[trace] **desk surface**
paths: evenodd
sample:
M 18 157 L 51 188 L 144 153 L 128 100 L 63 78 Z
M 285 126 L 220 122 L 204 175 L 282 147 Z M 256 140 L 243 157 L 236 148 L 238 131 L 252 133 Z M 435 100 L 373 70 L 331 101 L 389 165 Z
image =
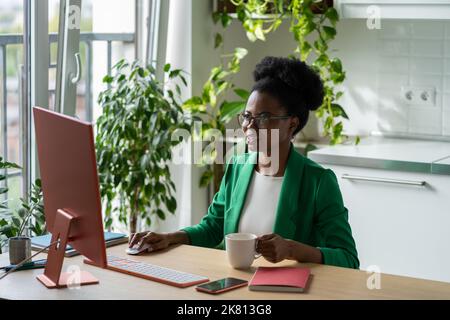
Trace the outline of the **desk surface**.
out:
M 82 269 L 90 272 L 99 279 L 100 284 L 84 286 L 79 289 L 47 289 L 35 277 L 44 271 L 39 269 L 15 272 L 0 281 L 0 298 L 7 299 L 163 299 L 264 299 L 272 300 L 279 299 L 450 299 L 450 283 L 439 282 L 412 278 L 381 274 L 381 289 L 368 290 L 367 281 L 370 275 L 364 271 L 313 264 L 301 264 L 286 260 L 275 265 L 280 266 L 306 266 L 311 268 L 312 276 L 307 293 L 282 293 L 249 291 L 247 287 L 241 288 L 218 295 L 213 295 L 197 292 L 194 286 L 182 289 L 99 268 L 84 264 L 81 255 L 70 258 L 65 258 L 63 272 L 71 265 L 77 265 Z M 229 276 L 245 279 L 250 279 L 257 266 L 275 266 L 262 258 L 257 259 L 251 269 L 246 271 L 235 270 L 228 265 L 225 251 L 184 245 L 175 247 L 170 250 L 132 257 L 125 254 L 126 244 L 106 249 L 109 253 L 174 269 L 206 276 L 211 280 L 215 280 Z M 9 261 L 8 254 L 2 254 L 0 258 L 0 265 L 7 265 Z M 36 258 L 45 258 L 44 254 Z

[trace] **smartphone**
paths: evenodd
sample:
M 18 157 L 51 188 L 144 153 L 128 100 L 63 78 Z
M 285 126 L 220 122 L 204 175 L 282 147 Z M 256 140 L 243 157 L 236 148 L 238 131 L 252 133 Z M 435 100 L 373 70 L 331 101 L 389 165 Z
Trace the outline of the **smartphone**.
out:
M 217 280 L 215 281 L 200 285 L 197 286 L 196 289 L 198 291 L 204 292 L 212 294 L 216 294 L 232 290 L 241 287 L 248 285 L 248 281 L 240 279 L 234 278 L 225 278 L 223 279 Z

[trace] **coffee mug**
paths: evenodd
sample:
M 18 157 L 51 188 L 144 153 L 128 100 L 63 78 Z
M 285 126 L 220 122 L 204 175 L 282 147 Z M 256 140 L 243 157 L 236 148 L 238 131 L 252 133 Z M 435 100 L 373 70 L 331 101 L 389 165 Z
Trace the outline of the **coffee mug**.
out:
M 255 259 L 259 258 L 261 255 L 256 252 L 257 236 L 253 234 L 249 233 L 233 233 L 225 236 L 225 241 L 226 249 L 228 260 L 230 264 L 233 268 L 240 269 L 245 269 L 250 267 Z

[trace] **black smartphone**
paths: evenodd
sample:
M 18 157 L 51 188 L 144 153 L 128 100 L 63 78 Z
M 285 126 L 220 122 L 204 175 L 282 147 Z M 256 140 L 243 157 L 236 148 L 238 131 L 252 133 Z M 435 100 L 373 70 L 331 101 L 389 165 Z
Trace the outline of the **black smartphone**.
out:
M 245 286 L 248 284 L 248 281 L 240 279 L 234 278 L 226 278 L 214 281 L 200 285 L 197 286 L 196 289 L 198 291 L 204 292 L 212 294 L 216 294 L 232 290 L 233 289 Z

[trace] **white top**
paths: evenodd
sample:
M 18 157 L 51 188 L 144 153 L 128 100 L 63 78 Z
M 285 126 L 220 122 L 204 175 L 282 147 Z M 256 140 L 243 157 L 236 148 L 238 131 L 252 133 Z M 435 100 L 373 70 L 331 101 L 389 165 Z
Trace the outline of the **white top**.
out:
M 278 177 L 266 176 L 260 173 L 255 170 L 249 186 L 239 223 L 239 232 L 248 233 L 252 233 L 258 236 L 266 234 L 272 233 L 275 221 L 276 213 L 280 191 L 282 185 L 283 177 Z

